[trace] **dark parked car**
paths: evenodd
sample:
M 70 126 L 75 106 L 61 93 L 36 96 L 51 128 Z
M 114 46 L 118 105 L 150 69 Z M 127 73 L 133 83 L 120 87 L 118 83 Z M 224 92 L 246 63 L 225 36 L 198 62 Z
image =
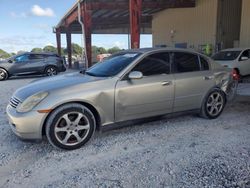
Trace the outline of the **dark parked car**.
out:
M 10 58 L 4 61 L 0 61 L 0 81 L 5 80 L 12 76 L 30 75 L 37 74 L 44 74 L 48 76 L 53 76 L 58 74 L 58 72 L 62 72 L 66 71 L 66 67 L 63 58 L 53 53 L 22 53 L 24 54 L 17 55 Z

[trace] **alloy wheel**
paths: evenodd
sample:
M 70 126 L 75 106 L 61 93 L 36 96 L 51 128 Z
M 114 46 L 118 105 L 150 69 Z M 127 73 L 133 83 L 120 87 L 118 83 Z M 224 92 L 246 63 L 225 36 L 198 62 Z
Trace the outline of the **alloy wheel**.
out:
M 223 111 L 224 103 L 224 99 L 221 93 L 219 92 L 213 92 L 209 97 L 207 101 L 207 105 L 206 103 L 207 108 L 207 112 L 208 112 L 210 116 L 216 116 L 221 113 L 222 109 Z
M 62 144 L 67 146 L 71 146 L 76 145 L 82 142 L 87 136 L 89 132 L 90 128 L 90 124 L 87 117 L 82 113 L 78 112 L 71 112 L 63 115 L 57 122 L 55 126 L 55 130 L 54 131 L 56 139 Z
M 0 69 L 0 80 L 5 80 L 6 78 L 6 72 L 4 70 Z
M 53 76 L 57 75 L 57 70 L 55 68 L 51 67 L 49 68 L 48 68 L 46 72 L 48 76 Z

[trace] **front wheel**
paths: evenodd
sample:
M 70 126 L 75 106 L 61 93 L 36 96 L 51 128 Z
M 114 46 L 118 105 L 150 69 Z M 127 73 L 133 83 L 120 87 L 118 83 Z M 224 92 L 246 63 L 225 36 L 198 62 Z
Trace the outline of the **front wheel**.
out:
M 48 67 L 45 69 L 45 72 L 46 76 L 54 76 L 58 74 L 57 68 L 52 66 Z
M 62 149 L 71 150 L 77 149 L 79 148 L 89 141 L 95 130 L 96 124 L 94 116 L 90 110 L 84 106 L 76 103 L 68 104 L 62 106 L 57 109 L 50 115 L 48 120 L 46 124 L 46 135 L 49 141 L 54 147 Z
M 203 103 L 200 114 L 202 117 L 210 119 L 215 119 L 220 116 L 223 111 L 224 108 L 226 103 L 226 98 L 224 93 L 218 89 L 215 89 L 208 94 Z
M 8 74 L 4 69 L 0 68 L 0 81 L 6 80 L 8 78 Z

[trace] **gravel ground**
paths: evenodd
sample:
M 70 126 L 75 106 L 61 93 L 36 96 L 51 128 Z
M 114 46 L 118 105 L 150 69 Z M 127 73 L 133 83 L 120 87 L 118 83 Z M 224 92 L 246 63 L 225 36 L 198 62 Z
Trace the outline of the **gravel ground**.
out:
M 92 140 L 81 149 L 73 151 L 60 151 L 52 148 L 46 140 L 41 143 L 29 143 L 18 140 L 11 130 L 6 119 L 5 110 L 9 98 L 16 89 L 37 78 L 26 78 L 24 79 L 13 79 L 0 83 L 0 187 L 8 188 L 15 188 L 44 187 L 48 188 L 65 187 L 148 187 L 190 187 L 194 188 L 207 187 L 239 187 L 246 188 L 250 186 L 250 84 L 245 83 L 240 84 L 238 93 L 245 96 L 238 96 L 234 103 L 228 104 L 222 116 L 215 120 L 206 120 L 193 115 L 171 116 L 155 121 L 133 125 L 128 127 L 96 134 Z

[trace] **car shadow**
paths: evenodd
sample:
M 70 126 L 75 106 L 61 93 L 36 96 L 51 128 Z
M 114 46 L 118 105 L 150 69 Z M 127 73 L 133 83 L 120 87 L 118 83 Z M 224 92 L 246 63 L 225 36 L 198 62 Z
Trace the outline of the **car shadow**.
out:
M 12 80 L 25 79 L 41 78 L 45 78 L 47 76 L 41 75 L 29 75 L 25 76 L 15 76 L 8 78 L 8 80 Z

